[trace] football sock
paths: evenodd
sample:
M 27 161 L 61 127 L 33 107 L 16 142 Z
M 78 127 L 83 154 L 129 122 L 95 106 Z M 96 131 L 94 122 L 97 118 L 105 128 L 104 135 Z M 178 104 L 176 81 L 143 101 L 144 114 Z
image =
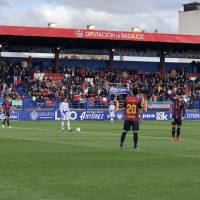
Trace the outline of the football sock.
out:
M 4 119 L 3 124 L 4 125 L 6 121 L 6 119 Z
M 63 130 L 64 128 L 64 122 L 62 120 L 62 124 L 61 125 Z
M 121 139 L 120 146 L 123 146 L 124 141 L 126 136 L 126 132 L 122 132 Z
M 72 130 L 70 128 L 70 121 L 67 121 L 68 130 Z
M 133 135 L 134 145 L 135 149 L 137 147 L 138 137 L 138 133 L 136 132 L 135 131 Z
M 7 124 L 9 127 L 9 120 L 7 120 Z
M 176 128 L 172 127 L 172 137 L 175 137 L 175 129 Z
M 180 128 L 177 128 L 177 139 L 180 135 Z
M 113 123 L 113 118 L 111 118 L 111 123 Z

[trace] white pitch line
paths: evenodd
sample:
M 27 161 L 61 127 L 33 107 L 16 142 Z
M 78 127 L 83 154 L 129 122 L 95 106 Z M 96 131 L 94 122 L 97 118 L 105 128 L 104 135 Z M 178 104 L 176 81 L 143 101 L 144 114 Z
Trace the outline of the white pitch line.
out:
M 119 140 L 119 138 L 22 138 L 12 137 L 6 136 L 8 137 L 4 136 L 1 136 L 1 138 L 8 138 L 12 139 L 27 140 Z M 145 140 L 145 139 L 149 140 L 150 139 L 154 139 L 159 140 L 164 138 L 148 138 L 144 137 L 146 138 L 141 138 L 139 139 Z M 166 139 L 165 137 L 164 139 Z
M 60 129 L 58 130 L 47 129 L 35 128 L 34 129 L 32 128 L 15 127 L 14 127 L 13 129 L 29 130 L 35 130 L 48 131 L 57 132 L 57 133 L 62 131 Z M 109 135 L 118 136 L 120 137 L 121 134 L 106 133 L 86 132 L 83 131 L 79 132 L 74 131 L 74 132 L 79 133 L 95 134 L 105 135 Z M 169 139 L 167 140 L 172 139 L 167 137 L 162 137 L 148 136 L 140 135 L 139 133 L 139 139 L 142 139 L 143 137 L 151 139 L 158 139 L 156 140 L 163 139 L 167 139 L 165 140 Z M 132 137 L 132 132 L 131 134 L 127 134 L 128 137 Z M 68 132 L 67 129 L 66 132 Z

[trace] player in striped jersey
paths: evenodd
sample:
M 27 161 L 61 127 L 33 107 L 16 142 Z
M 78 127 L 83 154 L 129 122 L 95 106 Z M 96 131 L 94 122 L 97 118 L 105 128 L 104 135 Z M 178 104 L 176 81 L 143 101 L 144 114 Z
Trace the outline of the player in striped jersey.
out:
M 6 127 L 4 125 L 7 120 L 7 122 L 8 128 L 12 128 L 10 125 L 9 119 L 10 115 L 10 112 L 9 114 L 10 108 L 14 114 L 14 111 L 12 107 L 12 104 L 9 97 L 6 97 L 6 99 L 1 106 L 2 111 L 5 117 L 3 121 L 2 128 Z
M 175 100 L 174 98 L 173 100 L 172 113 L 172 122 L 171 120 L 172 128 L 172 139 L 170 140 L 174 141 L 175 139 L 175 135 L 176 127 L 177 125 L 177 140 L 183 140 L 180 138 L 180 134 L 182 122 L 184 120 L 185 114 L 185 103 L 182 99 L 182 97 L 180 93 L 178 93 L 177 92 Z

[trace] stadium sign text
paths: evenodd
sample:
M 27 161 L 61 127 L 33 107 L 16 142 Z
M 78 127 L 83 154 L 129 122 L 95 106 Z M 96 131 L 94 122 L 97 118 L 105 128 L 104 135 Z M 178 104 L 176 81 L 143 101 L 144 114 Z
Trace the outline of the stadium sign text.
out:
M 144 34 L 136 33 L 125 33 L 127 32 L 121 33 L 109 32 L 105 32 L 91 31 L 87 31 L 86 33 L 86 37 L 99 38 L 103 38 L 107 39 L 105 38 L 120 39 L 125 39 L 125 38 L 129 39 L 144 40 Z M 75 34 L 77 35 L 77 31 Z
M 103 120 L 104 118 L 104 112 L 103 111 L 99 111 L 98 113 L 98 111 L 94 111 L 90 112 L 91 111 L 85 112 L 87 111 L 83 112 L 80 116 L 80 120 Z
M 51 111 L 53 112 L 47 111 L 39 112 L 41 111 L 37 112 L 39 111 L 32 111 L 30 114 L 30 119 L 34 121 L 37 120 L 55 120 L 55 112 Z
M 19 121 L 19 113 L 14 113 L 10 114 L 10 115 L 9 119 L 13 121 Z M 1 114 L 0 117 L 1 120 L 4 120 L 5 119 L 5 115 L 3 114 Z

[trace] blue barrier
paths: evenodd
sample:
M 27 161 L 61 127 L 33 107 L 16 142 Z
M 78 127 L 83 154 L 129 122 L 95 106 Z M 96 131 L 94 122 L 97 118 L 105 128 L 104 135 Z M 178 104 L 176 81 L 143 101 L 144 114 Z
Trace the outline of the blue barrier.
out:
M 199 110 L 200 106 L 198 105 L 200 105 L 200 101 L 190 101 L 186 103 L 186 109 L 191 110 Z
M 97 109 L 108 109 L 108 108 L 110 104 L 110 100 L 108 99 L 104 100 L 106 101 L 102 100 L 88 100 L 83 102 L 79 101 L 70 101 L 69 103 L 70 109 L 84 109 L 88 111 L 88 110 Z M 63 102 L 59 100 L 53 101 L 49 100 L 44 102 L 40 101 L 26 100 L 23 101 L 23 106 L 21 107 L 16 107 L 24 110 L 24 111 L 28 109 L 31 110 L 39 109 L 54 110 L 58 110 L 61 102 Z M 199 111 L 200 109 L 200 101 L 190 101 L 186 103 L 186 109 L 191 110 Z M 154 111 L 156 111 L 155 108 Z M 154 103 L 156 103 L 155 101 Z M 158 109 L 159 111 L 159 108 Z
M 33 111 L 15 111 L 15 113 L 10 113 L 10 120 L 19 121 L 32 121 L 61 120 L 61 116 L 60 111 L 41 111 L 35 110 Z M 71 113 L 71 120 L 90 121 L 95 120 L 99 121 L 106 120 L 110 120 L 109 113 L 108 111 L 78 111 L 72 110 Z M 172 113 L 170 112 L 144 112 L 143 116 L 143 120 L 154 121 L 170 121 L 172 118 Z M 200 112 L 186 112 L 185 119 L 187 121 L 200 121 Z M 124 114 L 121 110 L 116 112 L 115 120 L 119 121 L 123 121 L 124 119 Z M 1 113 L 0 118 L 2 120 L 4 119 L 4 115 L 2 114 Z

